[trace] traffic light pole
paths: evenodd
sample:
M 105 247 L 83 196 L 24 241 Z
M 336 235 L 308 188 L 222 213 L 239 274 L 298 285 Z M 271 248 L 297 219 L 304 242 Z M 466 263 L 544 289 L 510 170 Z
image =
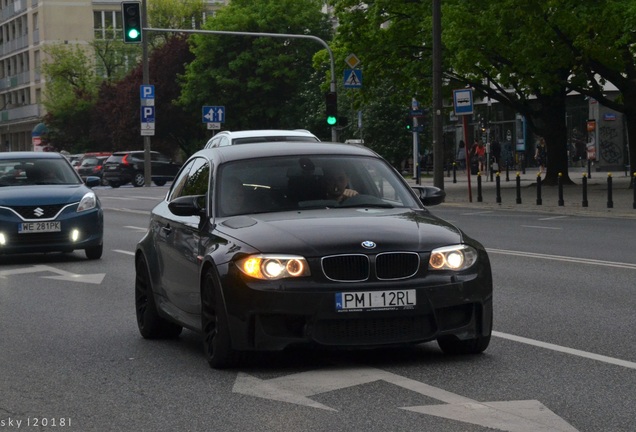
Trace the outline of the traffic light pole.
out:
M 143 27 L 143 43 L 145 48 L 147 39 L 145 33 L 148 31 L 160 32 L 179 33 L 215 34 L 226 35 L 236 35 L 258 37 L 267 37 L 290 38 L 309 39 L 317 42 L 327 49 L 330 59 L 331 76 L 330 87 L 330 92 L 336 92 L 335 73 L 335 66 L 333 53 L 328 44 L 323 40 L 315 36 L 311 35 L 276 33 L 244 32 L 234 31 L 194 30 L 176 29 L 152 28 Z M 144 68 L 144 84 L 148 84 L 147 79 L 146 70 L 148 61 L 146 50 L 143 54 Z M 331 128 L 332 141 L 336 142 L 338 140 L 336 125 Z M 146 13 L 146 0 L 142 0 L 143 4 L 144 23 L 146 23 L 145 15 Z
M 142 0 L 141 10 L 142 18 L 142 27 L 141 31 L 142 35 L 142 85 L 149 85 L 149 73 L 148 50 L 148 38 L 144 26 L 147 21 L 147 9 L 146 0 Z M 150 187 L 152 182 L 151 175 L 151 140 L 150 136 L 144 136 L 144 186 Z

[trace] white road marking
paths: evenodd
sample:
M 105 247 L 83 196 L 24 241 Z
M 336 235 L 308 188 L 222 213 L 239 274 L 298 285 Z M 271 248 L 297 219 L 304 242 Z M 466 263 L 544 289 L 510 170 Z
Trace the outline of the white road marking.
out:
M 140 210 L 136 210 L 124 208 L 115 208 L 107 207 L 103 206 L 102 209 L 112 211 L 116 211 L 130 213 L 148 215 L 150 214 L 150 211 Z
M 140 231 L 144 232 L 148 230 L 148 228 L 146 227 L 127 226 L 123 226 L 123 228 L 125 228 L 133 230 Z
M 132 256 L 133 256 L 136 254 L 133 252 L 116 249 L 112 251 L 115 252 Z
M 551 217 L 540 218 L 537 220 L 544 221 L 551 220 L 564 219 L 570 217 L 568 216 L 555 216 Z
M 551 260 L 575 263 L 610 267 L 628 269 L 636 270 L 636 264 L 597 260 L 593 259 L 580 258 L 536 253 L 505 250 L 488 248 L 487 253 L 508 255 L 540 259 Z
M 522 225 L 520 226 L 526 228 L 539 229 L 558 230 L 562 230 L 562 228 L 558 227 L 537 226 L 527 225 Z
M 467 216 L 480 215 L 491 214 L 495 212 L 493 211 L 481 211 L 479 212 L 472 212 L 462 213 L 463 216 Z
M 590 359 L 606 363 L 624 367 L 632 369 L 636 369 L 636 363 L 601 355 L 548 343 L 523 337 L 504 333 L 495 331 L 493 331 L 491 335 L 498 337 L 529 345 L 535 346 L 584 358 Z
M 101 284 L 106 273 L 90 274 L 78 274 L 59 269 L 55 267 L 46 265 L 36 265 L 34 266 L 0 271 L 0 278 L 4 278 L 8 276 L 33 273 L 42 272 L 51 272 L 57 274 L 57 276 L 40 276 L 43 278 L 75 282 L 97 284 Z
M 576 432 L 574 428 L 537 400 L 481 402 L 402 376 L 384 370 L 361 366 L 349 367 L 330 367 L 323 369 L 303 372 L 266 380 L 262 380 L 242 372 L 238 373 L 232 391 L 240 394 L 331 411 L 337 410 L 310 399 L 311 396 L 377 381 L 383 381 L 446 403 L 442 405 L 430 405 L 407 407 L 400 407 L 401 409 L 510 432 Z

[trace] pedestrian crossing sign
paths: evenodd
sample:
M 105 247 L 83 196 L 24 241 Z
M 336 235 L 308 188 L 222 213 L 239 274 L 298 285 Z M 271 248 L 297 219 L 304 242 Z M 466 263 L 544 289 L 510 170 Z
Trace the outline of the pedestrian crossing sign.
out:
M 362 71 L 359 69 L 349 69 L 344 71 L 344 88 L 358 88 L 362 87 Z

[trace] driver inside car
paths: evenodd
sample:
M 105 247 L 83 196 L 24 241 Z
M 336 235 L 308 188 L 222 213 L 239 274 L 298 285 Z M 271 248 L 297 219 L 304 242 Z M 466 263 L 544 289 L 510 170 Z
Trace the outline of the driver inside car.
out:
M 349 188 L 349 178 L 343 167 L 339 165 L 332 166 L 323 168 L 324 175 L 323 176 L 323 186 L 326 199 L 331 199 L 340 202 L 359 194 L 356 190 Z

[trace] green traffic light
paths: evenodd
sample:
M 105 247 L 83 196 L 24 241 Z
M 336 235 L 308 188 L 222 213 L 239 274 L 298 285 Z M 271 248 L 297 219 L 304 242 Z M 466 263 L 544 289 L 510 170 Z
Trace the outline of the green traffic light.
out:
M 128 37 L 133 40 L 138 38 L 140 34 L 140 32 L 136 29 L 130 29 L 128 33 Z
M 335 125 L 337 121 L 337 120 L 335 116 L 328 116 L 327 119 L 327 124 L 331 126 Z

